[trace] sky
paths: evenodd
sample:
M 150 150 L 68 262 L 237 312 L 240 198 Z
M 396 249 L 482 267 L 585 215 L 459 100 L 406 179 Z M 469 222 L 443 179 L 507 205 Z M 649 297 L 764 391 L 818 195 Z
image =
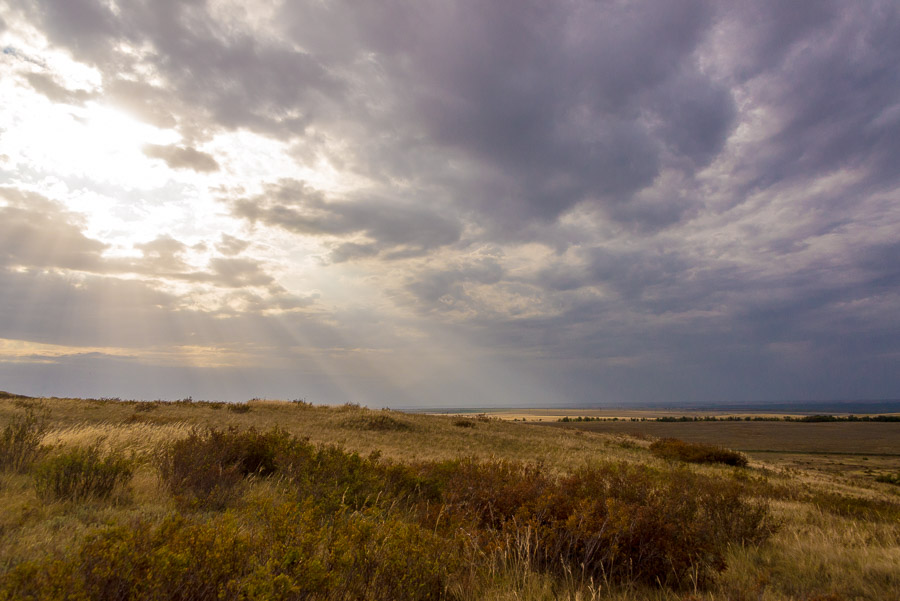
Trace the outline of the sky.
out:
M 894 0 L 827 1 L 536 0 L 0 0 L 0 389 L 31 395 L 238 400 L 260 397 L 387 407 L 568 406 L 900 398 L 900 5 Z

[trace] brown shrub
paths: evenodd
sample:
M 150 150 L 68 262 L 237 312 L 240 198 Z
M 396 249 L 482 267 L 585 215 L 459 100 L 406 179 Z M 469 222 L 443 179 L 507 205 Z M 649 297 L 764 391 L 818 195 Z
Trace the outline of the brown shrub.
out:
M 235 428 L 224 430 L 194 430 L 185 438 L 168 444 L 157 451 L 155 462 L 160 479 L 183 505 L 212 509 L 222 509 L 235 499 L 239 491 L 239 486 L 244 479 L 251 475 L 266 476 L 276 472 L 276 458 L 285 448 L 293 443 L 293 439 L 278 429 L 263 434 L 255 430 L 240 431 Z
M 741 453 L 717 446 L 687 442 L 674 438 L 663 438 L 653 442 L 650 446 L 650 451 L 656 456 L 664 459 L 681 461 L 693 463 L 721 463 L 727 465 L 739 467 L 745 467 L 749 464 L 747 457 Z

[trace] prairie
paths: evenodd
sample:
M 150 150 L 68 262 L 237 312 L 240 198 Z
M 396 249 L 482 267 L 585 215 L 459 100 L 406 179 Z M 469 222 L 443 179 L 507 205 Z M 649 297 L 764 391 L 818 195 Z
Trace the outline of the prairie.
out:
M 117 400 L 33 399 L 0 394 L 0 427 L 7 443 L 29 415 L 39 421 L 40 455 L 29 468 L 0 470 L 0 599 L 448 599 L 541 600 L 548 599 L 822 601 L 900 599 L 900 486 L 878 477 L 900 473 L 897 459 L 899 435 L 896 423 L 661 422 L 550 423 L 551 411 L 538 423 L 503 420 L 485 415 L 429 415 L 347 406 L 312 406 L 307 403 L 255 400 L 236 405 L 192 401 L 143 403 Z M 749 466 L 682 462 L 653 453 L 652 442 L 665 437 L 743 450 Z

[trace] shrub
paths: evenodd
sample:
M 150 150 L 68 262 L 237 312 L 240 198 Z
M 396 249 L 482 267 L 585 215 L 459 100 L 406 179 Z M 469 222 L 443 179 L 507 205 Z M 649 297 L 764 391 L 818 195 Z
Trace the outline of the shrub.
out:
M 472 419 L 466 418 L 458 418 L 453 421 L 453 425 L 457 427 L 472 428 L 476 426 L 476 421 Z
M 881 482 L 900 486 L 900 472 L 894 474 L 887 473 L 878 475 L 875 479 L 877 482 Z
M 24 415 L 17 416 L 4 428 L 0 437 L 0 471 L 25 472 L 41 455 L 41 442 L 47 429 L 47 421 L 46 412 L 36 411 L 33 407 L 29 407 Z
M 747 457 L 741 453 L 717 446 L 687 442 L 673 438 L 662 438 L 650 444 L 650 451 L 656 456 L 664 459 L 681 461 L 693 463 L 721 463 L 727 465 L 739 467 L 745 467 L 749 464 Z
M 108 526 L 92 533 L 63 558 L 48 557 L 42 560 L 22 563 L 7 573 L 0 587 L 0 599 L 53 598 L 160 601 L 177 600 L 204 601 L 223 600 L 268 601 L 272 599 L 323 601 L 354 599 L 362 601 L 428 601 L 446 598 L 447 587 L 462 567 L 459 541 L 444 539 L 413 523 L 377 511 L 325 513 L 310 504 L 264 504 L 241 517 L 230 512 L 212 515 L 207 521 L 172 514 L 158 524 L 142 521 L 124 526 Z
M 603 464 L 580 470 L 561 479 L 559 485 L 541 497 L 531 511 L 526 524 L 534 531 L 535 558 L 544 569 L 557 570 L 566 567 L 584 577 L 623 582 L 639 581 L 648 584 L 661 584 L 679 587 L 705 580 L 725 567 L 725 553 L 730 543 L 763 542 L 773 531 L 766 506 L 748 501 L 737 483 L 705 478 L 684 470 L 661 472 L 642 466 L 623 464 Z
M 374 414 L 372 415 L 362 415 L 357 417 L 349 418 L 341 422 L 341 425 L 346 428 L 371 431 L 404 431 L 411 430 L 411 426 L 407 423 L 385 414 Z
M 279 466 L 282 473 L 293 486 L 300 500 L 312 498 L 321 506 L 333 511 L 345 506 L 358 509 L 371 504 L 384 494 L 386 485 L 385 470 L 374 456 L 366 458 L 331 445 L 316 447 L 302 441 L 295 441 L 279 458 Z
M 103 499 L 109 498 L 117 488 L 126 484 L 132 475 L 131 461 L 111 455 L 102 456 L 98 444 L 89 447 L 73 449 L 47 459 L 37 466 L 34 476 L 36 490 L 39 496 L 48 500 L 63 500 L 76 501 L 90 498 Z
M 276 472 L 276 458 L 283 448 L 290 444 L 290 437 L 277 429 L 264 434 L 254 430 L 240 431 L 235 428 L 225 430 L 212 429 L 204 430 L 194 430 L 185 438 L 166 445 L 157 451 L 155 461 L 160 480 L 175 496 L 178 501 L 185 505 L 209 509 L 222 509 L 235 499 L 239 492 L 239 485 L 246 477 L 254 475 L 266 476 Z
M 231 403 L 227 405 L 228 410 L 234 413 L 247 413 L 251 411 L 250 405 L 243 403 Z
M 445 532 L 463 527 L 483 550 L 514 554 L 526 548 L 525 558 L 534 568 L 563 577 L 578 575 L 586 582 L 591 579 L 612 582 L 680 586 L 701 582 L 725 567 L 725 554 L 729 543 L 761 543 L 775 530 L 766 505 L 748 500 L 741 482 L 705 478 L 682 469 L 665 472 L 626 464 L 605 464 L 583 469 L 562 478 L 550 477 L 540 467 L 501 461 L 481 462 L 470 459 L 420 465 L 421 481 L 430 481 L 442 500 L 440 511 L 420 511 L 420 517 L 428 527 Z

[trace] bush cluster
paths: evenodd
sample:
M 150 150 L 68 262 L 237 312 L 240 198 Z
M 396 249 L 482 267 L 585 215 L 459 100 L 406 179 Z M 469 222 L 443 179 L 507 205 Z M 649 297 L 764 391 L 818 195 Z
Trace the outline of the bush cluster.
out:
M 635 582 L 676 587 L 698 585 L 724 567 L 728 545 L 761 543 L 774 531 L 767 506 L 750 498 L 740 479 L 711 479 L 677 467 L 662 469 L 604 462 L 561 476 L 536 465 L 474 458 L 414 463 L 395 463 L 329 446 L 319 446 L 277 430 L 267 432 L 230 430 L 196 430 L 158 451 L 156 464 L 160 479 L 179 501 L 179 509 L 162 521 L 108 526 L 81 542 L 69 555 L 20 564 L 9 573 L 0 598 L 38 598 L 54 590 L 72 591 L 73 598 L 108 599 L 221 599 L 400 600 L 453 598 L 455 588 L 488 571 L 498 557 L 514 557 L 520 564 L 548 574 L 626 584 Z M 252 494 L 242 494 L 249 481 L 266 477 L 271 483 Z
M 107 499 L 119 488 L 123 487 L 131 478 L 132 474 L 131 460 L 110 454 L 105 455 L 100 451 L 99 443 L 88 447 L 72 449 L 47 458 L 36 466 L 34 473 L 34 482 L 38 496 L 46 500 L 77 501 L 87 499 Z
M 695 463 L 718 463 L 738 467 L 745 467 L 749 464 L 747 457 L 741 453 L 728 449 L 716 446 L 696 443 L 690 443 L 674 438 L 663 438 L 653 442 L 650 446 L 650 451 L 656 456 L 664 459 Z
M 157 451 L 154 460 L 160 480 L 170 491 L 180 504 L 208 509 L 223 509 L 239 496 L 241 484 L 250 476 L 268 476 L 276 471 L 276 456 L 294 441 L 278 429 L 264 434 L 253 429 L 242 432 L 233 427 L 227 430 L 209 429 L 193 429 L 187 437 L 163 446 Z

